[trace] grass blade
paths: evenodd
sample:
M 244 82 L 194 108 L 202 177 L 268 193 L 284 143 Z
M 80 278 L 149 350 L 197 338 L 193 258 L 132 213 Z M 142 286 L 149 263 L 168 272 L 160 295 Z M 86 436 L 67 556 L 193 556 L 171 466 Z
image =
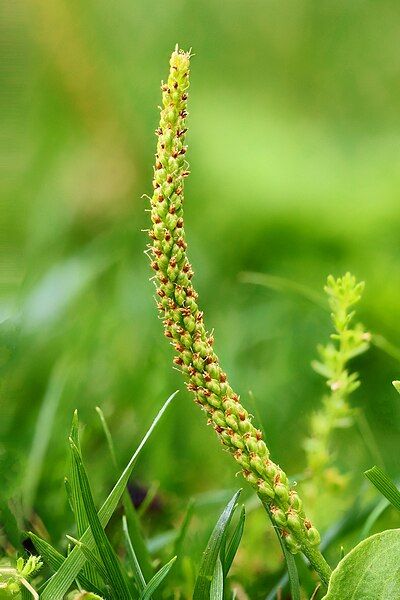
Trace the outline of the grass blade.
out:
M 81 498 L 85 508 L 88 521 L 99 553 L 108 576 L 108 581 L 111 582 L 115 595 L 118 600 L 130 600 L 131 596 L 118 559 L 104 530 L 98 516 L 90 488 L 88 477 L 79 451 L 70 437 L 70 442 L 74 461 L 78 474 Z
M 137 586 L 140 592 L 144 590 L 146 586 L 146 581 L 143 575 L 139 562 L 132 544 L 129 532 L 126 516 L 124 516 L 122 521 L 123 525 L 123 530 L 127 551 L 131 563 L 134 576 Z
M 294 556 L 289 552 L 284 543 L 278 530 L 274 527 L 277 536 L 286 562 L 288 579 L 290 584 L 291 596 L 292 600 L 301 600 L 301 596 L 299 578 L 296 564 Z M 276 587 L 268 596 L 266 600 L 272 600 L 272 598 L 275 598 L 275 593 Z M 269 515 L 272 523 L 273 523 L 268 506 L 263 504 Z
M 87 559 L 87 563 L 91 565 L 99 574 L 105 583 L 109 585 L 112 589 L 113 585 L 113 581 L 109 578 L 109 574 L 107 570 L 103 564 L 91 550 L 84 544 L 71 536 L 67 535 L 66 537 L 75 545 L 79 547 Z
M 174 543 L 173 554 L 180 557 L 182 549 L 183 544 L 187 533 L 190 522 L 192 518 L 195 504 L 195 500 L 193 498 L 189 501 L 187 509 L 183 520 Z
M 234 495 L 222 513 L 211 535 L 206 548 L 204 552 L 198 576 L 197 577 L 193 596 L 193 600 L 209 600 L 210 596 L 211 583 L 213 576 L 215 567 L 227 530 L 236 507 L 237 500 L 242 490 L 238 490 Z
M 219 557 L 216 562 L 214 571 L 211 583 L 210 592 L 210 600 L 223 600 L 224 588 L 224 574 L 221 561 Z
M 23 501 L 24 511 L 27 516 L 30 513 L 35 500 L 37 490 L 42 470 L 43 464 L 53 427 L 54 420 L 60 400 L 64 390 L 66 381 L 66 370 L 64 361 L 60 361 L 54 368 L 45 394 L 40 409 L 36 424 L 31 447 L 27 462 L 23 486 Z
M 130 534 L 129 538 L 132 542 L 141 571 L 147 581 L 151 579 L 154 574 L 149 551 L 142 533 L 140 521 L 136 510 L 132 502 L 128 492 L 125 488 L 122 498 L 123 509 L 125 513 Z M 119 466 L 111 433 L 103 412 L 100 407 L 96 407 L 103 429 L 107 442 L 113 463 L 116 469 L 119 470 Z
M 89 526 L 89 522 L 86 514 L 86 510 L 81 492 L 77 465 L 73 455 L 72 449 L 70 449 L 70 479 L 67 480 L 69 485 L 67 490 L 69 497 L 70 504 L 72 505 L 77 528 L 77 533 L 79 539 L 84 533 Z M 72 421 L 70 436 L 79 453 L 81 453 L 81 449 L 79 435 L 79 423 L 77 411 L 75 409 Z M 97 569 L 93 568 L 90 562 L 86 562 L 82 570 L 85 576 L 91 581 L 99 586 L 99 582 Z
M 102 526 L 105 527 L 115 510 L 126 486 L 138 456 L 153 432 L 159 421 L 177 393 L 176 391 L 167 400 L 159 411 L 135 452 L 106 500 L 103 504 L 98 514 Z M 82 568 L 86 560 L 83 554 L 78 547 L 74 547 L 57 572 L 50 580 L 42 594 L 41 600 L 62 600 L 64 596 Z M 87 545 L 92 550 L 95 544 L 90 529 L 88 529 L 80 540 Z
M 175 562 L 177 557 L 175 556 L 158 571 L 149 582 L 146 587 L 141 594 L 139 600 L 151 600 L 151 595 L 155 592 L 167 575 Z
M 225 577 L 227 576 L 232 564 L 241 540 L 243 533 L 245 521 L 245 508 L 243 505 L 239 519 L 234 532 L 227 548 L 224 562 L 223 567 Z
M 32 541 L 37 551 L 52 570 L 57 571 L 63 563 L 65 559 L 63 555 L 56 550 L 53 546 L 32 532 L 28 532 L 27 534 Z M 103 594 L 102 590 L 90 581 L 81 573 L 78 578 L 78 580 L 81 586 L 88 591 L 93 592 L 101 596 Z
M 380 492 L 396 509 L 400 511 L 400 491 L 389 477 L 380 467 L 375 466 L 365 472 L 365 475 L 371 482 Z

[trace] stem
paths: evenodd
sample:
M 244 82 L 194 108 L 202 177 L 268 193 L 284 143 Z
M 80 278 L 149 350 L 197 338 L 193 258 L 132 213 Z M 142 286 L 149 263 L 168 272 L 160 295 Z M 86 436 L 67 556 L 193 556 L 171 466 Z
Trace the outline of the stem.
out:
M 309 561 L 311 566 L 318 574 L 323 584 L 327 587 L 332 573 L 332 571 L 322 554 L 318 548 L 310 544 L 307 539 L 301 539 L 301 549 L 303 553 Z

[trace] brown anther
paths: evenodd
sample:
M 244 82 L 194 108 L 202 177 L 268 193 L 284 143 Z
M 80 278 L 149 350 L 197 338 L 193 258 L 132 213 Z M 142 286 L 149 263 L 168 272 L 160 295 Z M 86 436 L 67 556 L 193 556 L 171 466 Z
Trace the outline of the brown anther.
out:
M 169 265 L 172 267 L 170 268 L 175 268 L 177 264 L 176 258 L 174 257 L 172 257 L 169 262 Z
M 177 89 L 178 87 L 178 83 L 175 81 L 173 85 L 174 89 Z
M 246 417 L 245 413 L 241 411 L 240 413 L 239 411 L 239 415 L 238 415 L 241 421 L 245 421 Z
M 182 177 L 186 177 L 189 176 L 190 172 L 188 171 L 183 171 L 182 173 Z
M 205 381 L 207 382 L 207 383 L 211 381 L 212 379 L 209 373 L 205 372 L 203 376 Z
M 165 232 L 165 241 L 169 242 L 171 239 L 171 234 L 167 229 Z
M 168 338 L 172 338 L 173 336 L 170 330 L 165 330 L 164 334 L 166 338 L 167 337 Z
M 188 94 L 187 93 L 183 93 L 181 97 L 182 100 L 185 101 L 187 100 L 188 96 Z
M 219 376 L 219 378 L 220 382 L 225 383 L 227 379 L 227 375 L 223 372 L 221 372 Z
M 183 219 L 181 218 L 179 218 L 176 225 L 177 228 L 182 228 L 183 226 Z
M 183 265 L 182 270 L 184 273 L 188 273 L 190 271 L 190 267 L 189 262 L 188 264 L 187 262 Z
M 203 318 L 203 311 L 199 311 L 196 316 L 196 320 L 197 322 L 201 322 Z
M 179 115 L 181 118 L 185 118 L 186 117 L 188 113 L 187 113 L 186 109 L 182 109 L 184 110 L 180 111 Z
M 211 395 L 211 391 L 206 388 L 203 389 L 203 393 L 206 397 L 210 397 Z
M 160 127 L 156 129 L 155 132 L 155 133 L 157 136 L 161 136 L 163 132 L 161 127 Z
M 281 480 L 280 473 L 278 472 L 275 476 L 274 481 L 274 485 L 277 485 Z
M 181 195 L 181 194 L 183 190 L 183 188 L 179 186 L 178 186 L 175 191 L 176 195 L 179 195 L 177 196 Z
M 178 157 L 179 153 L 177 150 L 174 150 L 172 153 L 172 157 L 176 159 Z
M 155 261 L 154 261 L 151 263 L 151 267 L 156 271 L 160 270 L 159 269 L 159 266 L 157 262 Z
M 154 217 L 152 214 L 152 219 L 155 224 L 159 224 L 161 223 L 161 219 L 158 215 L 154 215 Z
M 239 401 L 239 397 L 236 393 L 232 393 L 231 399 L 235 402 L 238 403 Z
M 197 373 L 196 369 L 192 366 L 190 365 L 188 368 L 189 375 L 192 377 Z
M 188 148 L 184 146 L 179 152 L 180 155 L 184 155 L 186 153 L 187 149 Z
M 167 181 L 168 183 L 172 183 L 173 179 L 172 175 L 170 173 L 167 177 Z
M 183 365 L 183 359 L 181 357 L 177 356 L 173 358 L 173 361 L 175 364 L 180 366 Z
M 310 520 L 309 519 L 305 519 L 304 522 L 304 524 L 307 530 L 309 530 L 312 526 L 312 524 Z
M 158 170 L 162 168 L 162 166 L 163 166 L 161 162 L 157 162 L 156 165 L 156 169 L 158 169 Z
M 188 382 L 187 385 L 188 390 L 195 392 L 199 389 L 197 385 L 191 382 Z
M 165 297 L 165 295 L 166 295 L 164 290 L 163 289 L 159 289 L 158 288 L 157 293 L 161 298 Z
M 172 204 L 169 208 L 169 211 L 167 211 L 171 214 L 175 214 L 176 210 L 176 207 L 173 205 Z
M 262 432 L 260 430 L 256 429 L 255 434 L 256 438 L 258 441 L 262 439 Z
M 176 241 L 177 246 L 185 250 L 187 246 L 187 244 L 183 238 L 181 236 L 179 239 L 178 237 L 177 243 Z
M 169 280 L 168 279 L 165 275 L 162 275 L 160 278 L 161 283 L 165 285 L 167 285 Z
M 165 199 L 164 198 L 162 194 L 159 194 L 157 198 L 159 202 L 161 202 Z
M 185 129 L 179 130 L 177 131 L 176 136 L 178 138 L 182 137 L 187 131 L 187 128 L 183 128 Z
M 218 425 L 215 426 L 215 431 L 220 434 L 224 431 L 224 428 Z

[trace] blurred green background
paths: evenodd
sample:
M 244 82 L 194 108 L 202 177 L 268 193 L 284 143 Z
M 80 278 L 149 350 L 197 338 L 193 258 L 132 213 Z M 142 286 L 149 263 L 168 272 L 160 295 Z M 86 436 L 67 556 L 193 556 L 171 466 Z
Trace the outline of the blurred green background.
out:
M 85 424 L 84 449 L 97 498 L 104 498 L 115 478 L 94 406 L 100 405 L 108 418 L 121 462 L 126 462 L 162 401 L 175 389 L 181 390 L 137 467 L 136 478 L 144 488 L 158 481 L 162 515 L 148 514 L 146 526 L 155 534 L 175 524 L 191 496 L 236 487 L 235 466 L 219 446 L 171 365 L 172 356 L 156 313 L 143 232 L 148 223 L 146 192 L 150 193 L 160 98 L 159 82 L 167 76 L 169 55 L 176 43 L 193 50 L 188 144 L 191 174 L 186 187 L 186 227 L 190 254 L 207 326 L 215 329 L 216 347 L 233 385 L 251 407 L 248 391 L 252 390 L 274 456 L 291 475 L 304 468 L 303 442 L 312 408 L 319 405 L 325 384 L 310 368 L 317 342 L 325 342 L 330 331 L 329 315 L 322 308 L 298 296 L 244 283 L 239 276 L 245 270 L 277 275 L 321 291 L 328 273 L 339 275 L 348 270 L 367 283 L 359 315 L 368 328 L 400 346 L 400 231 L 399 4 L 395 0 L 367 1 L 188 1 L 28 0 L 3 6 L 5 40 L 10 48 L 10 64 L 2 76 L 3 96 L 10 109 L 1 111 L 6 134 L 4 207 L 1 212 L 1 342 L 0 457 L 2 494 L 18 498 L 23 491 L 55 541 L 62 538 L 71 521 L 62 484 L 68 458 L 66 440 L 74 407 Z M 364 409 L 389 473 L 397 475 L 400 414 L 398 398 L 389 382 L 400 375 L 399 361 L 374 348 L 355 363 L 363 383 L 352 402 Z M 340 464 L 358 477 L 374 461 L 359 435 L 353 431 L 341 435 Z M 38 416 L 46 394 L 50 408 L 40 428 L 51 436 L 41 472 L 33 475 L 29 457 Z M 270 568 L 262 552 L 257 569 L 261 574 Z

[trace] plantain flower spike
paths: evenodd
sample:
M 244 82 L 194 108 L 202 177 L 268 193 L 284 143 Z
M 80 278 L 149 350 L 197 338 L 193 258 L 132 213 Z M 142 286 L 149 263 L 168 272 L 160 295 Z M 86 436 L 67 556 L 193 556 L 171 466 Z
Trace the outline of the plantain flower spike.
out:
M 152 255 L 152 265 L 157 292 L 157 305 L 164 323 L 164 333 L 177 352 L 173 361 L 185 376 L 188 389 L 193 393 L 195 401 L 208 414 L 208 422 L 214 429 L 223 446 L 228 450 L 239 465 L 244 477 L 256 491 L 264 505 L 268 506 L 272 518 L 291 552 L 302 550 L 325 581 L 329 578 L 329 568 L 317 548 L 320 538 L 318 532 L 305 517 L 301 501 L 296 491 L 290 487 L 287 476 L 279 466 L 273 462 L 260 430 L 253 425 L 249 414 L 230 385 L 213 348 L 214 338 L 205 328 L 203 314 L 198 305 L 198 295 L 192 284 L 193 271 L 186 254 L 187 245 L 183 223 L 184 180 L 189 174 L 186 156 L 187 149 L 185 145 L 190 54 L 176 48 L 170 59 L 170 70 L 167 82 L 162 84 L 162 104 L 160 122 L 156 132 L 158 138 L 153 183 L 154 190 L 151 200 L 151 222 L 149 251 Z

